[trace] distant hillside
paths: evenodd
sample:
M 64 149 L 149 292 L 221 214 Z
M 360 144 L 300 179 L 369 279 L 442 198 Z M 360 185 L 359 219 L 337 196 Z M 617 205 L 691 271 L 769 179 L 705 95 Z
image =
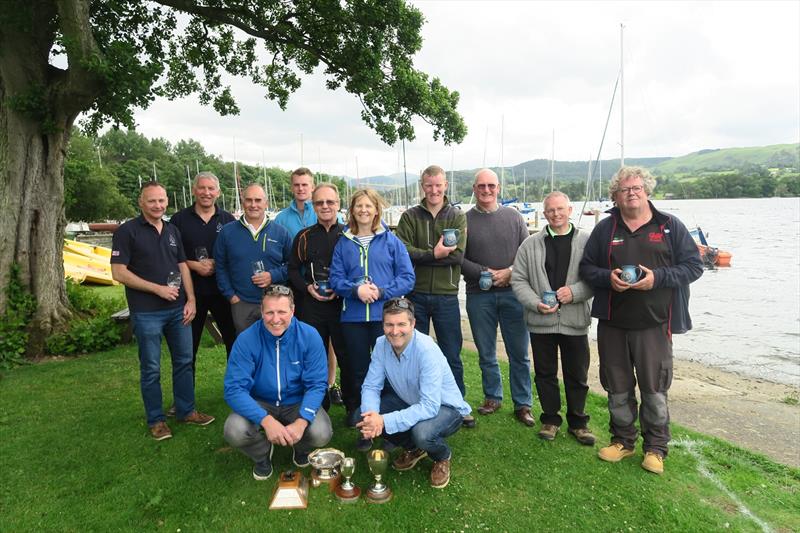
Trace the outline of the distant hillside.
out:
M 672 174 L 697 173 L 711 171 L 726 171 L 741 170 L 749 167 L 758 166 L 769 168 L 800 168 L 800 144 L 782 144 L 768 146 L 703 150 L 680 157 L 670 159 L 659 163 L 651 168 L 656 175 Z

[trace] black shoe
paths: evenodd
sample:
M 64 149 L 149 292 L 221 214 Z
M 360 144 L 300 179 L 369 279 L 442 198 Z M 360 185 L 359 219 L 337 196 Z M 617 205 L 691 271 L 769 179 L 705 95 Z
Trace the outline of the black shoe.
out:
M 475 418 L 471 415 L 467 415 L 462 418 L 462 426 L 469 429 L 472 429 L 476 427 L 476 422 Z
M 303 468 L 309 466 L 308 452 L 298 452 L 297 448 L 293 448 L 293 463 L 299 468 Z
M 271 475 L 273 470 L 270 459 L 265 459 L 265 460 L 254 464 L 252 472 L 253 478 L 258 481 L 263 481 L 268 479 Z
M 356 449 L 361 452 L 366 452 L 370 450 L 372 446 L 372 439 L 358 438 L 356 445 Z
M 355 428 L 357 424 L 361 421 L 360 410 L 358 409 L 355 409 L 347 411 L 346 424 L 348 427 Z
M 343 400 L 341 390 L 338 386 L 334 384 L 334 385 L 330 387 L 328 391 L 329 397 L 331 403 L 337 405 L 343 405 Z

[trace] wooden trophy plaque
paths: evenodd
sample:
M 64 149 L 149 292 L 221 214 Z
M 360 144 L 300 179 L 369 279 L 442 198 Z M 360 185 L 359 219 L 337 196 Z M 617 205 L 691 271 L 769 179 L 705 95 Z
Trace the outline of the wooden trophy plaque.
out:
M 307 508 L 308 502 L 308 482 L 301 472 L 288 471 L 280 474 L 280 478 L 269 506 L 269 510 L 278 509 L 303 509 Z

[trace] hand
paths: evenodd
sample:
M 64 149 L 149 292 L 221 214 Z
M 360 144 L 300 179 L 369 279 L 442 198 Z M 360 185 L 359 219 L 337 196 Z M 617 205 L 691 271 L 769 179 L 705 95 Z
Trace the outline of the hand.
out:
M 187 300 L 187 301 L 183 309 L 183 317 L 182 324 L 186 325 L 190 324 L 193 320 L 196 314 L 196 305 L 194 300 Z
M 166 285 L 159 285 L 156 290 L 156 294 L 163 299 L 169 301 L 173 301 L 177 300 L 179 295 L 180 289 L 174 287 L 170 287 Z
M 204 277 L 208 277 L 212 276 L 215 272 L 215 263 L 213 259 L 206 259 L 206 260 L 194 262 L 194 266 L 193 270 L 199 275 Z
M 333 293 L 329 296 L 323 296 L 318 293 L 316 284 L 308 284 L 307 289 L 308 293 L 315 299 L 322 302 L 326 302 L 335 299 L 337 295 Z
M 488 271 L 492 273 L 493 285 L 497 287 L 506 287 L 510 285 L 511 275 L 511 268 L 508 268 L 496 270 L 489 268 L 488 267 Z
M 288 446 L 292 445 L 293 436 L 288 432 L 287 428 L 273 417 L 269 415 L 262 419 L 261 425 L 265 432 L 267 440 L 271 443 L 283 446 Z
M 564 305 L 573 302 L 573 296 L 572 292 L 570 288 L 566 286 L 559 288 L 556 292 L 557 298 L 560 304 Z
M 445 246 L 443 243 L 443 236 L 440 236 L 438 241 L 433 250 L 434 258 L 437 259 L 441 259 L 448 256 L 451 253 L 457 249 L 457 245 L 451 246 Z
M 285 426 L 287 432 L 293 440 L 291 444 L 293 445 L 300 441 L 303 436 L 305 431 L 309 424 L 308 421 L 301 417 L 298 417 L 295 421 Z
M 268 286 L 272 283 L 271 274 L 265 271 L 258 274 L 254 274 L 251 278 L 252 283 L 262 289 L 269 287 Z
M 652 289 L 654 285 L 654 274 L 652 270 L 640 264 L 639 268 L 643 271 L 644 275 L 640 280 L 630 286 L 631 289 L 646 291 Z
M 623 292 L 632 286 L 629 283 L 622 281 L 619 276 L 623 270 L 618 268 L 611 271 L 610 276 L 611 287 L 614 291 L 619 292 Z
M 537 308 L 540 314 L 550 314 L 554 313 L 558 311 L 558 306 L 551 307 L 547 305 L 542 302 L 539 302 Z
M 365 304 L 370 304 L 378 300 L 380 296 L 380 292 L 378 288 L 372 282 L 362 284 L 358 287 L 357 292 L 359 299 Z
M 239 303 L 241 301 L 239 297 L 236 295 L 235 295 L 231 297 L 229 301 L 231 305 Z
M 379 437 L 383 433 L 384 425 L 383 417 L 378 413 L 374 411 L 369 411 L 362 414 L 362 421 L 357 424 L 356 426 L 361 432 L 363 438 L 367 439 Z

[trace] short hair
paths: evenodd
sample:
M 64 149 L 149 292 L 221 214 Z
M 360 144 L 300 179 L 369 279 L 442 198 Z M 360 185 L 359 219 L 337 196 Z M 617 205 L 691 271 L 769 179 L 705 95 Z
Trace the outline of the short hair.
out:
M 386 201 L 376 190 L 369 188 L 362 188 L 353 193 L 350 201 L 348 213 L 348 224 L 350 231 L 355 233 L 358 229 L 358 225 L 352 214 L 358 200 L 363 197 L 368 198 L 376 207 L 376 214 L 373 220 L 372 227 L 373 232 L 377 231 L 380 226 L 383 209 L 389 206 Z
M 488 173 L 492 175 L 498 182 L 499 184 L 499 179 L 496 173 L 492 170 L 488 168 L 484 168 L 477 171 L 474 177 L 473 184 L 473 185 L 476 183 L 479 176 L 484 173 Z
M 542 206 L 545 207 L 544 206 L 549 199 L 557 197 L 562 197 L 566 199 L 567 203 L 570 203 L 570 199 L 567 194 L 561 191 L 556 190 L 547 194 L 544 198 L 542 202 Z
M 197 174 L 193 179 L 192 184 L 192 188 L 196 187 L 201 179 L 210 179 L 214 181 L 216 185 L 217 189 L 220 189 L 220 184 L 219 180 L 216 175 L 209 171 L 202 171 Z
M 263 308 L 263 302 L 268 298 L 279 298 L 284 297 L 289 299 L 290 305 L 293 309 L 295 305 L 293 291 L 285 285 L 277 284 L 273 284 L 266 288 L 263 293 L 261 303 Z
M 333 184 L 328 182 L 324 182 L 317 185 L 312 193 L 312 201 L 316 196 L 318 191 L 325 188 L 331 189 L 335 193 L 337 201 L 339 201 L 339 193 L 338 188 Z
M 314 178 L 313 174 L 311 170 L 305 167 L 299 167 L 293 171 L 290 175 L 290 185 L 293 181 L 294 176 L 299 176 L 308 175 L 311 179 L 313 184 Z
M 392 314 L 396 314 L 407 313 L 411 321 L 415 321 L 415 308 L 414 304 L 411 300 L 404 297 L 398 297 L 387 300 L 383 305 L 383 317 Z
M 248 189 L 252 187 L 256 187 L 260 189 L 266 198 L 266 191 L 262 185 L 260 183 L 256 182 L 252 182 L 248 184 L 242 189 L 242 194 Z
M 636 166 L 622 166 L 611 179 L 608 190 L 609 194 L 609 198 L 613 200 L 615 195 L 620 190 L 619 183 L 625 179 L 639 177 L 642 181 L 646 194 L 650 197 L 656 185 L 656 181 L 650 172 L 642 167 Z
M 159 187 L 163 189 L 166 194 L 166 187 L 161 183 L 157 181 L 153 180 L 146 182 L 142 184 L 139 197 L 141 198 L 142 197 L 145 190 L 149 188 L 155 187 Z
M 446 174 L 445 170 L 441 167 L 437 165 L 429 165 L 421 174 L 420 183 L 427 177 L 431 177 L 435 176 L 442 175 L 446 178 Z

